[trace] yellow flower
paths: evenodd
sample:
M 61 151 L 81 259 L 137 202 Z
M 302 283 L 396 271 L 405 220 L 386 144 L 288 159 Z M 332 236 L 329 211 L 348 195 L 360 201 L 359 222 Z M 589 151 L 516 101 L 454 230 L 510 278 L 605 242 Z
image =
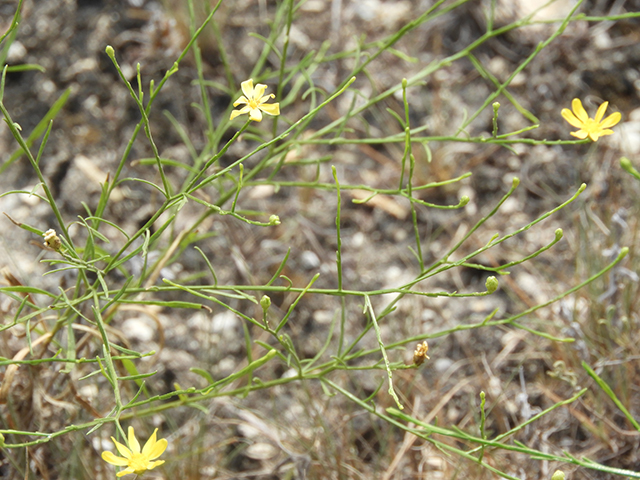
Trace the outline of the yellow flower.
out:
M 580 130 L 573 132 L 569 132 L 574 136 L 580 139 L 585 139 L 588 137 L 593 141 L 597 141 L 599 137 L 612 134 L 614 132 L 608 128 L 615 125 L 621 120 L 621 116 L 620 112 L 613 113 L 603 120 L 602 119 L 609 103 L 605 101 L 598 109 L 594 119 L 590 118 L 583 107 L 580 99 L 575 98 L 572 102 L 572 108 L 573 112 L 566 108 L 561 111 L 561 114 L 566 121 Z
M 238 116 L 244 114 L 249 113 L 250 119 L 259 122 L 262 120 L 262 112 L 274 116 L 280 114 L 279 103 L 269 104 L 265 103 L 271 98 L 275 98 L 274 94 L 263 96 L 267 86 L 263 84 L 257 84 L 254 89 L 252 79 L 241 83 L 241 88 L 244 95 L 234 102 L 234 107 L 244 103 L 246 105 L 238 110 L 232 110 L 230 117 L 230 121 Z
M 102 452 L 102 459 L 108 463 L 118 466 L 126 466 L 127 468 L 117 473 L 117 478 L 129 474 L 134 473 L 139 475 L 164 463 L 164 460 L 156 461 L 151 461 L 158 457 L 166 450 L 168 443 L 166 439 L 156 440 L 157 428 L 153 433 L 144 446 L 141 452 L 140 445 L 135 436 L 133 427 L 129 426 L 128 431 L 128 440 L 129 448 L 118 442 L 112 436 L 111 438 L 122 457 L 119 457 L 109 451 Z

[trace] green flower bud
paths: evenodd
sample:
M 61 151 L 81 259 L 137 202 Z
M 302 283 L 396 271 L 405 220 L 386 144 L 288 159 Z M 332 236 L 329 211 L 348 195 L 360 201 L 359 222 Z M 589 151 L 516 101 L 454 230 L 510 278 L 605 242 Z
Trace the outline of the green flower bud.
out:
M 496 291 L 499 285 L 499 283 L 496 277 L 495 276 L 491 276 L 489 277 L 488 277 L 485 283 L 485 286 L 488 293 L 492 293 Z
M 269 296 L 265 295 L 261 298 L 260 303 L 260 304 L 263 310 L 265 311 L 269 309 L 271 305 L 271 300 Z
M 276 225 L 280 225 L 281 223 L 281 222 L 278 215 L 271 215 L 269 219 L 269 225 L 275 226 Z
M 553 475 L 552 474 L 551 480 L 565 480 L 565 474 L 564 472 L 560 470 L 556 470 Z

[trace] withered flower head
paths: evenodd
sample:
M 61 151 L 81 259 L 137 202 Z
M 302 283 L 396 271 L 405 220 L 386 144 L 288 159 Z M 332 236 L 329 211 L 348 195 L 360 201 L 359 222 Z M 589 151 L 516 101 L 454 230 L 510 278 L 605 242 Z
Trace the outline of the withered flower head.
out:
M 413 358 L 414 364 L 418 366 L 422 364 L 425 360 L 429 358 L 427 354 L 428 350 L 428 345 L 426 339 L 422 344 L 418 344 L 414 352 L 414 356 Z
M 55 251 L 59 251 L 62 245 L 61 241 L 54 229 L 49 229 L 43 234 L 44 240 L 44 246 L 49 248 Z

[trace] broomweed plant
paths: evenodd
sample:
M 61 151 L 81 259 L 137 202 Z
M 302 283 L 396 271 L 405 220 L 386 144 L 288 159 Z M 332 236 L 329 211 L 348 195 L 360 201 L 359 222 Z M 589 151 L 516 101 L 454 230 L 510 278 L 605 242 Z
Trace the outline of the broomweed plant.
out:
M 515 205 L 528 205 L 535 185 L 524 192 L 518 177 L 502 170 L 488 190 L 500 193 L 477 205 L 469 186 L 476 167 L 461 172 L 452 167 L 469 151 L 485 161 L 497 154 L 537 157 L 539 150 L 576 152 L 576 146 L 612 133 L 622 114 L 605 115 L 606 101 L 591 120 L 577 98 L 562 113 L 579 140 L 543 139 L 536 135 L 541 123 L 513 83 L 578 20 L 593 25 L 633 18 L 635 13 L 590 17 L 578 0 L 562 18 L 539 22 L 533 13 L 498 27 L 496 2 L 482 3 L 487 28 L 476 38 L 461 36 L 453 52 L 417 58 L 414 49 L 422 35 L 463 11 L 465 1 L 438 1 L 384 37 L 343 48 L 326 43 L 307 53 L 292 47 L 293 29 L 307 6 L 289 0 L 276 3 L 266 36 L 253 36 L 262 49 L 239 91 L 235 77 L 242 66 L 231 62 L 223 40 L 218 46 L 226 81 L 206 78 L 199 41 L 205 28 L 222 38 L 219 1 L 199 26 L 190 1 L 190 41 L 159 81 L 148 80 L 139 64 L 132 80 L 115 47 L 105 51 L 139 115 L 129 139 L 101 179 L 99 192 L 74 191 L 75 213 L 61 203 L 43 169 L 51 133 L 60 131 L 59 119 L 70 92 L 61 95 L 32 133 L 19 126 L 6 104 L 7 76 L 17 66 L 4 67 L 0 88 L 0 111 L 17 150 L 2 160 L 0 175 L 27 161 L 37 186 L 0 192 L 0 198 L 28 198 L 27 207 L 5 212 L 12 230 L 45 241 L 45 252 L 31 252 L 34 269 L 40 261 L 47 276 L 23 278 L 3 269 L 1 336 L 4 374 L 0 394 L 0 447 L 12 470 L 10 478 L 111 478 L 111 465 L 126 467 L 115 475 L 152 473 L 168 479 L 262 474 L 287 478 L 364 478 L 402 478 L 432 473 L 440 478 L 564 478 L 564 471 L 583 471 L 586 476 L 640 478 L 628 463 L 612 463 L 609 448 L 627 441 L 640 427 L 632 415 L 638 392 L 624 388 L 631 373 L 616 369 L 632 352 L 638 314 L 628 290 L 619 291 L 628 247 L 616 244 L 598 267 L 567 287 L 560 279 L 568 249 L 583 237 L 564 238 L 562 226 L 580 216 L 581 225 L 597 214 L 584 205 L 587 185 L 579 182 L 541 194 L 555 205 L 524 217 Z M 171 87 L 187 55 L 192 54 L 201 123 L 186 127 L 168 111 L 164 113 L 189 155 L 187 160 L 171 159 L 155 125 L 158 98 Z M 544 37 L 511 71 L 495 76 L 480 48 L 529 27 Z M 424 107 L 422 100 L 443 87 L 463 61 L 478 74 L 465 76 L 481 83 L 472 111 Z M 171 445 L 154 432 L 141 449 L 131 425 L 126 436 L 121 423 L 136 421 L 184 440 Z M 2 53 L 19 37 L 20 3 L 8 31 L 0 39 Z M 389 85 L 376 77 L 382 61 L 397 64 L 392 73 L 409 72 Z M 598 299 L 614 302 L 590 324 L 580 323 L 585 304 L 597 311 Z M 141 336 L 131 315 L 146 315 L 156 328 L 148 338 Z M 536 278 L 530 295 L 512 279 L 524 271 Z M 552 376 L 527 373 L 561 364 L 564 373 Z M 267 461 L 271 463 L 251 474 L 243 459 Z M 503 134 L 505 109 L 520 126 Z M 189 366 L 174 375 L 172 362 L 185 356 Z M 225 108 L 210 100 L 213 94 L 237 101 Z M 141 221 L 128 221 L 136 207 L 150 212 Z M 318 79 L 327 72 L 346 72 L 334 82 Z M 249 120 L 238 130 L 230 121 L 246 113 Z M 471 310 L 451 310 L 446 306 L 463 304 Z M 631 430 L 615 440 L 610 438 L 623 428 Z M 544 276 L 545 265 L 553 265 L 553 276 Z M 613 290 L 602 297 L 609 276 Z M 374 223 L 360 231 L 362 217 Z M 465 281 L 470 271 L 483 281 Z M 614 421 L 597 413 L 615 411 Z M 330 259 L 315 255 L 327 247 Z M 107 450 L 111 438 L 119 455 Z M 386 234 L 394 240 L 383 250 Z M 127 445 L 111 436 L 115 430 Z M 571 442 L 579 430 L 580 445 Z

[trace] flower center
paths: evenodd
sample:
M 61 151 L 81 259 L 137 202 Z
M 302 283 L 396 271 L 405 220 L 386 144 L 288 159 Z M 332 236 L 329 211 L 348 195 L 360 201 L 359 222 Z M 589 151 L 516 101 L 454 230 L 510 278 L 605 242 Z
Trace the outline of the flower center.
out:
M 259 104 L 258 99 L 250 98 L 248 104 L 252 110 L 258 108 Z
M 583 124 L 583 129 L 589 133 L 598 132 L 602 129 L 600 123 L 591 118 L 588 118 Z
M 138 454 L 134 452 L 129 460 L 129 467 L 133 469 L 136 474 L 140 474 L 145 472 L 147 470 L 148 460 L 147 456 L 146 456 L 141 453 Z

